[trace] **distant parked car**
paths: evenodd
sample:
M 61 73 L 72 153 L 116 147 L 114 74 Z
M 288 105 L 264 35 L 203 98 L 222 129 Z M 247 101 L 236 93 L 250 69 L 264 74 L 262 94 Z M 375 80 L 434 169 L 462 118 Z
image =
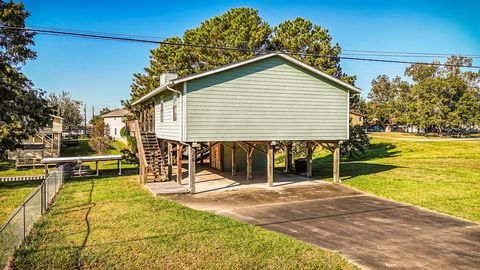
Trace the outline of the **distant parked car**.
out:
M 385 132 L 385 128 L 381 126 L 371 126 L 367 127 L 367 132 Z
M 393 132 L 406 132 L 406 128 L 403 126 L 393 126 L 392 129 Z

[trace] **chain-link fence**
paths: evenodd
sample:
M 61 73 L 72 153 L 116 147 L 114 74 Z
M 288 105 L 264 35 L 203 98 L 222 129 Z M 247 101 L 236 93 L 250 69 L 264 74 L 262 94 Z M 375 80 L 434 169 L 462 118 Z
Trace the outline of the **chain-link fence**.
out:
M 45 213 L 54 197 L 58 192 L 64 181 L 69 175 L 69 165 L 63 165 L 58 167 L 33 191 L 29 195 L 17 209 L 12 214 L 4 224 L 0 228 L 0 269 L 4 268 L 14 251 L 26 237 L 30 231 L 36 219 Z

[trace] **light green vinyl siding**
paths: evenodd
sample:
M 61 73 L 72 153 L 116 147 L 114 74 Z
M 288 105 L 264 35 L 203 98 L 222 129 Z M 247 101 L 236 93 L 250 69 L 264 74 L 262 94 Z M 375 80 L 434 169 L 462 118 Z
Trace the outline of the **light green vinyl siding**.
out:
M 266 59 L 187 82 L 186 138 L 187 142 L 204 141 L 279 140 L 343 140 L 348 138 L 348 91 L 326 80 L 297 67 L 279 57 L 272 57 Z
M 155 97 L 155 131 L 158 138 L 173 140 L 181 140 L 181 117 L 182 113 L 181 98 L 177 96 L 177 121 L 173 121 L 173 95 L 179 95 L 169 91 L 165 91 Z M 160 118 L 161 116 L 160 110 L 162 109 L 160 104 L 162 99 L 164 104 L 164 120 L 162 123 Z

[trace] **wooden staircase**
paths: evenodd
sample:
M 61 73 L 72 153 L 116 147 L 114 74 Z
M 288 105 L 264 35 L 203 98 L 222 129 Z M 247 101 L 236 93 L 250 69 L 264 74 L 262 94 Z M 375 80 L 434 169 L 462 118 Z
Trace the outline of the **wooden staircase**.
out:
M 165 166 L 165 161 L 158 143 L 155 132 L 140 132 L 141 140 L 145 156 L 146 163 L 146 167 L 145 182 L 154 181 L 164 181 L 168 180 L 166 175 Z
M 168 179 L 165 169 L 165 163 L 163 155 L 154 132 L 145 132 L 140 130 L 140 125 L 138 120 L 133 120 L 129 122 L 130 129 L 134 131 L 138 152 L 139 163 L 140 167 L 140 180 L 144 183 L 152 181 L 167 181 Z

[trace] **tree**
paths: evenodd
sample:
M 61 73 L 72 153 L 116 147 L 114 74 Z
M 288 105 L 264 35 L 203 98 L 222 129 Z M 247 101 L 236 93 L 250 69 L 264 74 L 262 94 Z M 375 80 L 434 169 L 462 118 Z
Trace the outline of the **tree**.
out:
M 330 75 L 343 80 L 349 83 L 353 84 L 355 80 L 355 76 L 349 76 L 343 73 L 340 64 L 340 57 L 341 49 L 338 43 L 332 46 L 332 37 L 328 34 L 328 30 L 318 25 L 314 25 L 311 21 L 298 17 L 296 19 L 283 22 L 274 28 L 270 43 L 269 49 L 281 51 L 287 53 L 291 53 L 291 56 Z
M 462 128 L 470 126 L 478 125 L 479 97 L 480 92 L 479 88 L 480 72 L 465 71 L 458 66 L 472 66 L 472 59 L 461 56 L 457 56 L 453 55 L 447 59 L 444 66 L 419 64 L 415 64 L 406 69 L 405 74 L 411 77 L 414 82 L 411 94 L 415 103 L 415 109 L 413 113 L 416 115 L 415 124 L 428 131 L 435 131 L 441 134 L 447 127 L 454 128 Z M 439 62 L 433 61 L 434 64 Z
M 457 128 L 464 129 L 468 127 L 478 126 L 480 122 L 480 72 L 468 71 L 459 66 L 472 66 L 472 59 L 460 56 L 452 56 L 447 59 L 444 66 L 440 66 L 438 61 L 434 61 L 430 64 L 425 63 L 414 64 L 406 68 L 405 75 L 412 79 L 411 85 L 397 77 L 391 80 L 385 75 L 378 76 L 372 83 L 372 88 L 369 94 L 370 100 L 367 107 L 370 115 L 373 115 L 389 125 L 396 123 L 416 126 L 426 131 L 432 131 L 441 134 L 448 128 Z
M 101 116 L 108 113 L 112 111 L 108 108 L 105 108 L 101 109 L 98 115 L 94 115 L 90 120 L 89 122 L 90 124 L 94 124 L 98 121 L 104 119 Z
M 93 131 L 90 139 L 88 143 L 91 148 L 95 151 L 100 154 L 105 154 L 109 148 L 109 147 L 112 142 L 107 132 L 107 128 L 103 120 L 101 121 L 97 121 L 94 125 Z
M 259 15 L 257 10 L 242 7 L 230 9 L 225 13 L 202 22 L 198 27 L 185 31 L 183 37 L 172 37 L 165 40 L 165 42 L 204 45 L 204 48 L 163 44 L 151 51 L 149 67 L 145 68 L 143 73 L 134 74 L 131 92 L 130 100 L 124 100 L 123 105 L 129 108 L 131 103 L 159 86 L 159 76 L 165 72 L 174 72 L 181 76 L 208 70 L 222 65 L 229 64 L 252 57 L 270 50 L 277 50 L 289 53 L 301 52 L 292 56 L 331 75 L 351 83 L 356 79 L 352 76 L 348 76 L 341 71 L 339 55 L 341 51 L 339 44 L 331 45 L 332 39 L 327 30 L 304 19 L 300 18 L 282 23 L 273 30 Z M 239 50 L 205 48 L 209 46 L 218 47 L 238 48 Z
M 63 127 L 65 131 L 72 132 L 77 132 L 81 130 L 83 121 L 83 116 L 81 110 L 82 102 L 78 100 L 74 100 L 71 96 L 69 92 L 63 91 L 58 94 L 51 93 L 49 96 L 51 106 L 56 110 L 57 115 L 63 118 Z
M 392 79 L 385 75 L 381 75 L 372 81 L 372 88 L 368 95 L 370 100 L 367 111 L 370 117 L 379 119 L 381 123 L 385 123 L 390 127 L 394 124 L 401 113 L 399 113 L 399 100 L 402 92 L 408 91 L 409 86 L 407 82 L 402 81 L 400 77 L 396 77 Z
M 43 91 L 34 88 L 33 83 L 21 72 L 21 68 L 27 60 L 34 60 L 37 54 L 30 47 L 33 43 L 34 33 L 4 28 L 0 30 L 0 144 L 0 154 L 3 155 L 5 151 L 17 147 L 24 140 L 35 133 L 41 128 L 47 125 L 51 120 L 50 114 L 53 112 L 50 107 Z M 0 25 L 16 27 L 25 27 L 25 21 L 30 14 L 25 9 L 22 3 L 17 4 L 12 1 L 7 2 L 0 0 Z
M 272 31 L 270 26 L 259 16 L 258 11 L 250 8 L 243 7 L 241 8 L 234 8 L 219 16 L 214 17 L 201 23 L 199 27 L 186 31 L 183 38 L 185 43 L 190 44 L 200 44 L 208 46 L 221 47 L 238 48 L 242 50 L 216 50 L 201 48 L 193 48 L 189 49 L 192 63 L 189 73 L 196 73 L 249 58 L 265 50 L 268 42 L 268 38 Z
M 350 104 L 349 108 L 351 112 L 352 111 L 360 113 L 366 116 L 367 114 L 367 105 L 366 101 L 361 95 L 358 94 L 350 96 Z
M 245 59 L 255 55 L 254 51 L 259 51 L 265 48 L 268 37 L 271 32 L 270 26 L 260 18 L 257 10 L 241 7 L 243 8 L 234 8 L 219 16 L 214 17 L 201 23 L 199 27 L 185 31 L 183 38 L 177 37 L 172 37 L 165 40 L 165 42 L 191 44 L 201 44 L 206 46 L 225 47 L 232 47 L 245 49 L 245 51 L 233 50 L 221 50 L 162 44 L 158 48 L 151 50 L 150 61 L 150 66 L 145 68 L 145 74 L 138 73 L 134 74 L 133 83 L 131 87 L 131 99 L 122 103 L 127 107 L 135 100 L 156 88 L 160 83 L 159 78 L 162 73 L 169 72 L 174 72 L 181 76 L 187 75 Z

